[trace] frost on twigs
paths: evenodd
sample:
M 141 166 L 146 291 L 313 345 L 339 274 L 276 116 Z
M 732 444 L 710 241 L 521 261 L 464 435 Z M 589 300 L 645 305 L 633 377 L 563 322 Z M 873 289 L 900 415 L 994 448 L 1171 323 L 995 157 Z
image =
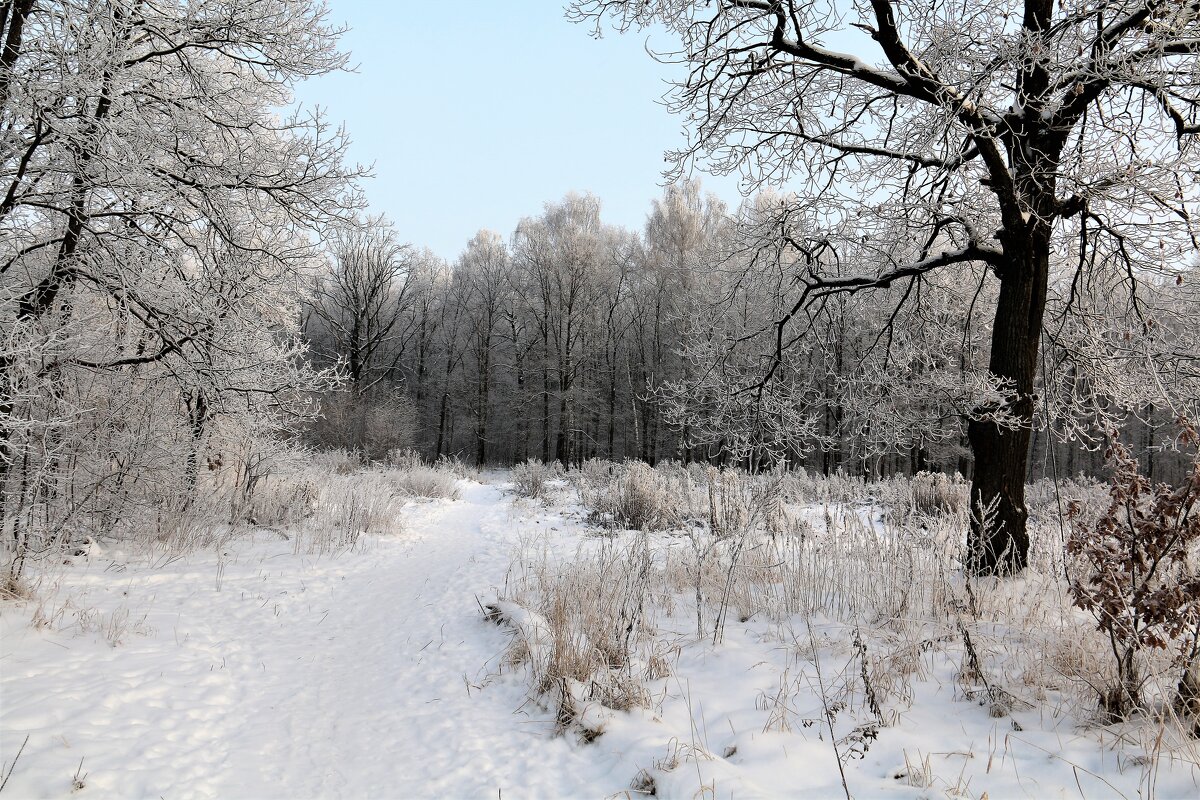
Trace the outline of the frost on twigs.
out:
M 1162 483 L 1154 486 L 1140 472 L 1137 460 L 1111 430 L 1108 458 L 1112 471 L 1109 505 L 1095 525 L 1083 521 L 1078 503 L 1069 509 L 1071 528 L 1066 550 L 1079 561 L 1069 587 L 1076 606 L 1095 615 L 1099 630 L 1108 637 L 1117 672 L 1115 682 L 1103 689 L 1100 699 L 1101 710 L 1112 719 L 1122 719 L 1143 704 L 1140 653 L 1147 649 L 1174 650 L 1184 670 L 1179 692 L 1181 705 L 1192 711 L 1196 704 L 1197 631 L 1200 627 L 1200 573 L 1197 569 L 1197 546 L 1200 542 L 1200 455 L 1194 456 L 1192 468 L 1177 487 Z M 1200 438 L 1191 423 L 1181 419 L 1181 442 L 1195 449 Z
M 572 730 L 586 743 L 601 735 L 610 713 L 648 705 L 649 698 L 642 684 L 652 675 L 660 677 L 665 663 L 651 651 L 652 638 L 643 616 L 652 569 L 646 542 L 634 543 L 631 547 L 590 554 L 566 569 L 546 562 L 528 564 L 508 582 L 505 597 L 483 607 L 485 619 L 511 629 L 513 637 L 505 659 L 510 666 L 527 668 L 535 698 L 554 709 L 560 730 Z
M 526 462 L 515 466 L 512 472 L 513 490 L 518 496 L 536 500 L 545 499 L 551 488 L 551 483 L 557 476 L 557 462 L 547 465 L 536 459 L 531 459 Z

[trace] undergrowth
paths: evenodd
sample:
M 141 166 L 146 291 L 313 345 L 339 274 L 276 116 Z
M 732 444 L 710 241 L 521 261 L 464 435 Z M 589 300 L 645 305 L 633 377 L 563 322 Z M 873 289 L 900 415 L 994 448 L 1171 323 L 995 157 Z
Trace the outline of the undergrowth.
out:
M 897 724 L 917 703 L 917 686 L 954 664 L 955 695 L 1001 720 L 1033 709 L 1102 726 L 1112 719 L 1096 712 L 1095 698 L 1121 678 L 1108 641 L 1072 608 L 1071 575 L 1080 576 L 1078 559 L 1064 548 L 1064 522 L 1057 509 L 1071 503 L 1082 526 L 1104 516 L 1104 490 L 1091 483 L 1031 487 L 1031 565 L 1018 579 L 968 579 L 963 572 L 965 533 L 969 526 L 966 484 L 961 479 L 925 474 L 867 485 L 854 479 L 790 473 L 752 475 L 709 467 L 591 462 L 566 475 L 592 523 L 605 534 L 584 539 L 573 556 L 554 558 L 545 538 L 527 538 L 515 558 L 501 596 L 487 613 L 515 631 L 507 663 L 527 670 L 533 695 L 554 709 L 563 728 L 602 733 L 604 712 L 652 704 L 681 647 L 720 644 L 730 625 L 750 625 L 792 653 L 777 693 L 760 699 L 766 728 L 790 729 L 817 724 L 838 729 L 839 759 L 869 749 L 879 729 Z M 1194 714 L 1200 704 L 1195 646 L 1182 659 L 1178 649 L 1142 648 L 1136 652 L 1140 715 L 1116 734 L 1144 751 L 1148 777 L 1159 759 L 1200 760 Z M 838 662 L 818 691 L 824 710 L 814 717 L 795 714 L 795 697 L 813 692 L 811 667 L 824 659 Z M 931 785 L 935 778 L 917 763 L 907 773 L 915 785 Z M 1188 543 L 1186 564 L 1196 564 L 1195 545 Z M 829 640 L 810 639 L 817 623 Z

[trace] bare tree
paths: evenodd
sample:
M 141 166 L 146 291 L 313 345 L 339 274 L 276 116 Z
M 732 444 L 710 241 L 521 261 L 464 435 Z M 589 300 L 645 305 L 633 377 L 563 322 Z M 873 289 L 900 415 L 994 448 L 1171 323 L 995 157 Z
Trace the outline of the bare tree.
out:
M 204 0 L 162 4 L 117 0 L 23 0 L 0 4 L 0 324 L 0 491 L 7 523 L 12 509 L 57 500 L 62 513 L 75 513 L 74 489 L 94 498 L 112 474 L 65 456 L 86 451 L 97 432 L 91 410 L 111 422 L 109 431 L 142 429 L 176 460 L 181 485 L 195 482 L 201 442 L 216 424 L 228 430 L 243 424 L 261 436 L 280 431 L 280 420 L 304 404 L 297 397 L 324 384 L 308 367 L 298 336 L 300 293 L 318 262 L 317 236 L 360 203 L 354 180 L 361 171 L 343 164 L 345 138 L 316 115 L 279 113 L 294 82 L 339 68 L 345 63 L 321 5 L 303 0 Z M 74 477 L 94 482 L 76 488 Z
M 547 204 L 541 217 L 522 220 L 513 236 L 513 254 L 516 265 L 523 273 L 521 299 L 529 308 L 542 340 L 542 389 L 543 455 L 546 460 L 550 458 L 551 394 L 557 395 L 558 408 L 553 457 L 565 464 L 573 458 L 572 437 L 577 422 L 576 381 L 584 364 L 582 345 L 587 332 L 586 319 L 592 312 L 599 291 L 597 281 L 600 266 L 609 255 L 615 233 L 600 221 L 600 201 L 594 196 L 569 194 L 559 203 Z
M 688 116 L 690 139 L 672 155 L 677 172 L 699 158 L 720 172 L 740 171 L 752 185 L 798 177 L 804 189 L 797 201 L 781 208 L 781 217 L 804 214 L 805 224 L 784 228 L 789 244 L 804 255 L 796 303 L 776 320 L 781 346 L 786 328 L 800 312 L 839 294 L 917 282 L 935 270 L 988 266 L 998 283 L 988 368 L 1002 398 L 976 407 L 968 432 L 975 463 L 971 492 L 978 520 L 994 505 L 993 525 L 972 525 L 969 569 L 980 574 L 1012 572 L 1025 566 L 1028 547 L 1024 490 L 1034 408 L 1034 389 L 1053 253 L 1076 249 L 1081 275 L 1099 260 L 1120 264 L 1130 293 L 1148 273 L 1176 268 L 1191 248 L 1196 192 L 1191 146 L 1200 125 L 1200 4 L 1194 0 L 1035 0 L 975 1 L 857 0 L 851 3 L 790 0 L 581 0 L 571 7 L 575 19 L 612 20 L 620 30 L 659 24 L 680 39 L 680 52 L 664 56 L 686 64 L 687 76 L 674 84 L 672 107 Z M 836 38 L 862 54 L 840 52 L 825 43 Z
M 326 324 L 335 346 L 334 357 L 344 360 L 348 380 L 357 394 L 363 394 L 385 377 L 393 366 L 389 351 L 395 348 L 401 337 L 408 293 L 412 247 L 397 241 L 395 233 L 385 219 L 376 216 L 338 230 L 331 244 L 333 263 L 331 270 L 317 285 L 312 312 Z
M 713 195 L 703 195 L 698 179 L 686 179 L 666 187 L 661 198 L 654 199 L 645 226 L 643 284 L 646 288 L 645 306 L 639 322 L 647 327 L 648 343 L 644 348 L 646 380 L 644 389 L 649 393 L 657 392 L 666 380 L 686 376 L 687 362 L 679 359 L 677 349 L 684 336 L 683 317 L 697 286 L 705 280 L 719 264 L 719 244 L 731 225 L 726 206 Z M 670 444 L 685 461 L 689 460 L 689 423 L 685 422 L 675 431 L 659 430 L 659 403 L 644 403 L 648 452 L 642 457 L 651 462 L 655 460 L 661 436 L 673 432 L 678 439 Z
M 330 270 L 317 284 L 308 325 L 309 339 L 316 342 L 318 351 L 329 360 L 339 363 L 345 371 L 347 398 L 327 397 L 327 404 L 347 406 L 330 414 L 329 422 L 336 421 L 347 446 L 363 455 L 376 456 L 390 448 L 383 444 L 367 442 L 371 405 L 379 405 L 380 409 L 396 407 L 398 402 L 391 384 L 395 382 L 413 318 L 408 312 L 413 247 L 399 242 L 389 223 L 380 216 L 358 221 L 337 231 L 330 244 L 333 262 Z
M 478 466 L 487 464 L 490 412 L 492 401 L 491 390 L 494 384 L 493 369 L 496 345 L 500 338 L 500 326 L 508 288 L 509 255 L 503 239 L 496 233 L 484 230 L 477 233 L 468 244 L 456 266 L 455 279 L 462 282 L 467 311 L 467 348 L 473 356 L 475 371 L 474 401 L 476 418 L 475 441 L 475 459 Z

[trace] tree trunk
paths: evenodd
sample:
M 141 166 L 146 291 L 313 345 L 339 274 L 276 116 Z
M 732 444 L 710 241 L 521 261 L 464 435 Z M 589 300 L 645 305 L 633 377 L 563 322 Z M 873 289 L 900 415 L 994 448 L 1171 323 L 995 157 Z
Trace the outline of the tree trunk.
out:
M 610 380 L 608 388 L 608 415 L 607 438 L 607 450 L 605 457 L 610 460 L 616 460 L 615 447 L 617 385 L 615 363 L 616 359 L 614 357 L 614 364 L 609 374 Z
M 21 51 L 24 24 L 33 7 L 33 0 L 14 0 L 14 2 L 4 4 L 3 9 L 4 17 L 0 21 L 0 30 L 4 31 L 3 47 L 0 51 L 0 110 L 7 106 L 11 79 L 14 67 Z
M 488 324 L 488 331 L 482 342 L 479 370 L 477 377 L 477 393 L 478 411 L 476 431 L 476 465 L 481 468 L 485 466 L 487 459 L 487 442 L 489 418 L 490 390 L 490 378 L 491 322 L 489 318 Z
M 421 319 L 418 343 L 416 375 L 416 389 L 415 402 L 418 409 L 420 408 L 425 396 L 426 350 L 427 346 L 426 321 L 426 313 L 423 308 Z
M 989 366 L 992 375 L 1006 382 L 1004 410 L 1016 418 L 1017 426 L 1003 426 L 984 418 L 970 421 L 967 434 L 975 460 L 971 486 L 972 520 L 968 541 L 967 568 L 976 575 L 1013 574 L 1027 566 L 1029 544 L 1025 490 L 1034 405 L 1034 384 L 1049 270 L 1050 230 L 1047 224 L 1035 221 L 1028 231 L 1007 235 L 1002 242 L 1009 263 L 1001 272 L 1001 286 L 995 316 Z
M 8 520 L 9 508 L 7 501 L 7 487 L 11 463 L 15 456 L 15 450 L 12 445 L 13 430 L 7 420 L 13 419 L 14 406 L 13 389 L 10 376 L 13 365 L 6 354 L 0 354 L 0 534 L 2 534 Z
M 567 390 L 563 389 L 560 394 L 558 424 L 555 447 L 555 459 L 565 467 L 569 466 L 569 435 L 568 426 L 570 422 L 570 416 L 567 398 Z
M 199 462 L 204 440 L 205 430 L 208 418 L 208 408 L 205 395 L 200 390 L 193 394 L 189 393 L 185 398 L 191 440 L 185 461 L 185 483 L 189 493 L 194 492 L 198 482 Z
M 544 356 L 542 372 L 542 426 L 541 456 L 543 463 L 548 463 L 550 459 L 550 407 L 549 403 L 550 393 L 550 384 L 548 364 L 546 360 L 548 356 L 544 339 Z
M 437 439 L 435 457 L 441 457 L 444 453 L 444 448 L 448 446 L 446 439 L 448 404 L 448 392 L 443 392 L 440 403 L 440 407 Z

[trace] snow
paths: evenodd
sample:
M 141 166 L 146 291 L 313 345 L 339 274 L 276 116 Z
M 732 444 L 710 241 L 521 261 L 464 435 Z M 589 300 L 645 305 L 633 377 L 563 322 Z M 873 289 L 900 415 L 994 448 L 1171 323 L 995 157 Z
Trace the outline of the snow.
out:
M 461 480 L 461 499 L 409 504 L 403 533 L 363 537 L 356 551 L 320 558 L 295 554 L 292 543 L 269 531 L 236 540 L 220 551 L 154 557 L 95 549 L 71 564 L 43 570 L 34 601 L 5 605 L 0 616 L 0 757 L 6 769 L 28 736 L 4 795 L 18 798 L 72 796 L 74 775 L 81 778 L 80 796 L 237 798 L 380 797 L 622 797 L 643 775 L 659 797 L 843 796 L 817 681 L 830 688 L 856 667 L 844 625 L 819 617 L 789 627 L 731 620 L 722 645 L 694 642 L 694 618 L 685 612 L 662 635 L 679 643 L 671 675 L 649 685 L 651 707 L 621 713 L 593 705 L 580 712 L 587 726 L 603 732 L 591 744 L 557 731 L 554 710 L 530 697 L 527 675 L 503 660 L 512 632 L 485 619 L 484 608 L 499 596 L 515 549 L 532 541 L 563 558 L 592 542 L 578 512 L 517 502 L 499 486 Z M 1146 794 L 1148 770 L 1135 746 L 1048 705 L 1019 709 L 1001 719 L 963 695 L 953 678 L 958 662 L 933 650 L 920 663 L 910 705 L 844 768 L 853 797 L 1063 797 Z M 1183 758 L 1151 758 L 1158 798 L 1196 796 L 1197 765 Z M 841 741 L 869 716 L 859 700 L 838 714 L 834 726 Z M 500 609 L 543 641 L 548 622 L 510 602 Z M 813 671 L 813 643 L 821 656 L 822 679 Z
M 512 544 L 502 494 L 491 486 L 463 484 L 463 498 L 412 508 L 412 537 L 377 537 L 362 551 L 324 560 L 294 556 L 290 544 L 268 534 L 224 557 L 199 553 L 168 564 L 127 564 L 123 569 L 95 559 L 58 576 L 57 596 L 107 615 L 127 613 L 138 624 L 113 648 L 100 632 L 80 634 L 77 624 L 49 632 L 28 627 L 28 612 L 10 608 L 4 615 L 0 721 L 2 758 L 9 763 L 26 735 L 30 738 L 5 791 L 15 797 L 66 796 L 81 758 L 88 794 L 112 797 L 230 797 L 507 796 L 587 793 L 602 772 L 587 752 L 553 736 L 553 718 L 529 707 L 520 677 L 491 678 L 487 664 L 508 645 L 505 632 L 484 622 L 474 595 L 502 581 Z M 219 561 L 224 561 L 220 589 L 215 578 Z

